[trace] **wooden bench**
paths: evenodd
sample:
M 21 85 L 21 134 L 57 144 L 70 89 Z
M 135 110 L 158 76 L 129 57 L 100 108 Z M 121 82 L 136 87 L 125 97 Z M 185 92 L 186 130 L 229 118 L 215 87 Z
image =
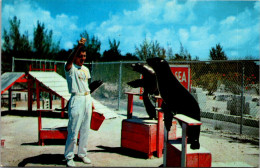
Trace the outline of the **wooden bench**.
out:
M 42 112 L 52 112 L 55 110 L 51 109 L 37 109 L 38 117 L 38 144 L 42 146 L 44 146 L 44 140 L 47 139 L 66 139 L 67 137 L 67 127 L 49 128 L 42 128 Z
M 44 146 L 44 140 L 47 139 L 67 139 L 67 133 L 68 135 L 67 129 L 67 125 L 66 127 L 50 128 L 42 128 L 42 112 L 53 112 L 56 110 L 50 109 L 37 109 L 38 117 L 38 144 Z M 95 109 L 94 105 L 92 105 L 92 113 L 90 125 L 90 129 L 97 131 L 105 118 L 103 115 L 96 110 Z M 78 135 L 78 140 L 80 136 L 80 132 Z
M 164 131 L 163 114 L 162 112 L 158 112 L 158 120 L 150 120 L 147 118 L 132 118 L 133 108 L 133 96 L 141 96 L 141 94 L 135 93 L 127 92 L 128 96 L 127 115 L 127 119 L 122 120 L 121 141 L 121 147 L 127 148 L 146 153 L 148 158 L 152 157 L 154 152 L 158 153 L 157 154 L 157 157 L 161 158 L 163 153 L 164 139 Z M 169 139 L 177 139 L 176 134 L 176 126 L 177 122 L 173 120 L 173 125 L 170 132 L 169 133 Z M 162 105 L 161 104 L 161 99 L 158 99 L 158 106 Z

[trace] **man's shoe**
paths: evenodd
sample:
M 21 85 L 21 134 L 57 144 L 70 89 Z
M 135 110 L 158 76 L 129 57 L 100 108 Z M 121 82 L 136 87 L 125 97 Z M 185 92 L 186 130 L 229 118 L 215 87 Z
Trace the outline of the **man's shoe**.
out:
M 91 160 L 87 157 L 86 156 L 82 158 L 82 161 L 86 164 L 91 164 Z
M 68 159 L 67 162 L 67 167 L 75 167 L 76 166 L 73 159 Z

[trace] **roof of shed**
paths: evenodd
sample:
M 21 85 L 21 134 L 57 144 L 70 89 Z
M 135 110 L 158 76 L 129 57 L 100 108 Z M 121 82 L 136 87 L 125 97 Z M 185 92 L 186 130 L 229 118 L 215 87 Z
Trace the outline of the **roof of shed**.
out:
M 53 91 L 62 97 L 66 100 L 69 100 L 70 98 L 70 93 L 69 93 L 67 84 L 66 79 L 62 77 L 62 76 L 55 72 L 51 72 L 33 71 L 29 71 L 29 75 L 30 75 L 44 85 L 44 86 Z
M 7 72 L 1 75 L 1 94 L 12 86 L 17 80 L 25 75 L 25 73 L 23 72 Z

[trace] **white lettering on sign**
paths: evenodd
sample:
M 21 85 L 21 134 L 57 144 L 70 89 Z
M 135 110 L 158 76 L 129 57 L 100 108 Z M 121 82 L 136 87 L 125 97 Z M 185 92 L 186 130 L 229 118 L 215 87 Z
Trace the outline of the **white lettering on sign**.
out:
M 179 82 L 187 82 L 186 76 L 185 72 L 180 71 L 176 71 L 175 74 L 176 79 L 177 78 Z

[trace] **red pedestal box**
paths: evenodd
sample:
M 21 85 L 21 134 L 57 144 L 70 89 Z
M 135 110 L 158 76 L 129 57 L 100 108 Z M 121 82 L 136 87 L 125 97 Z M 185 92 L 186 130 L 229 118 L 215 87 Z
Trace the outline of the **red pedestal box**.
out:
M 125 119 L 122 121 L 121 140 L 121 147 L 127 148 L 146 153 L 150 159 L 153 155 L 153 152 L 158 152 L 157 156 L 159 157 L 163 156 L 162 155 L 164 132 L 159 130 L 160 134 L 161 135 L 157 135 L 158 122 L 157 120 L 153 120 L 138 118 L 132 119 Z M 177 122 L 173 120 L 173 124 L 169 133 L 169 138 L 172 139 L 176 139 L 176 126 Z M 157 140 L 161 142 L 157 143 Z
M 190 149 L 190 144 L 187 144 L 186 164 L 186 167 L 211 167 L 212 157 L 210 152 L 204 148 L 202 147 L 199 148 L 201 149 L 195 150 Z M 181 144 L 174 144 L 173 141 L 168 141 L 167 146 L 167 151 L 166 166 L 169 167 L 181 167 Z

